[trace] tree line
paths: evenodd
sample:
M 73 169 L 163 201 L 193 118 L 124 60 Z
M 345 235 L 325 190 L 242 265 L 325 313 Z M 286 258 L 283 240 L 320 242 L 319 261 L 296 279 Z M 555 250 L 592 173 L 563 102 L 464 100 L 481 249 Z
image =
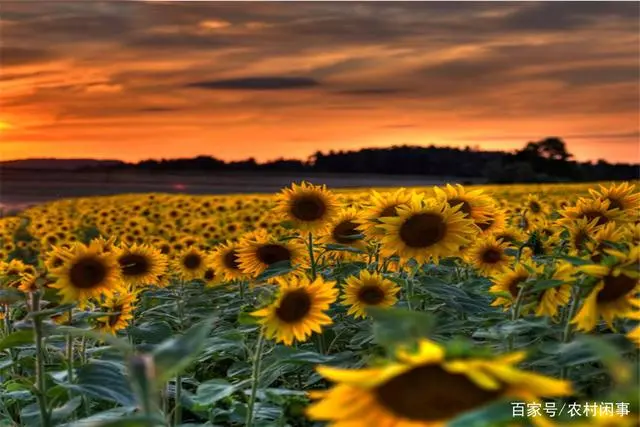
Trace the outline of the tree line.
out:
M 639 164 L 611 164 L 601 159 L 597 163 L 575 161 L 572 154 L 568 152 L 565 142 L 561 138 L 551 137 L 535 142 L 529 142 L 520 150 L 513 152 L 491 151 L 481 151 L 465 148 L 411 146 L 407 145 L 346 151 L 317 152 L 306 160 L 280 159 L 260 164 L 253 158 L 241 161 L 227 162 L 207 155 L 188 159 L 143 160 L 137 163 L 125 163 L 117 165 L 92 167 L 90 169 L 114 170 L 129 169 L 154 172 L 181 171 L 199 171 L 204 172 L 227 171 L 262 172 L 309 172 L 408 175 L 453 176 L 464 178 L 484 178 L 491 183 L 617 180 L 630 180 L 639 178 Z

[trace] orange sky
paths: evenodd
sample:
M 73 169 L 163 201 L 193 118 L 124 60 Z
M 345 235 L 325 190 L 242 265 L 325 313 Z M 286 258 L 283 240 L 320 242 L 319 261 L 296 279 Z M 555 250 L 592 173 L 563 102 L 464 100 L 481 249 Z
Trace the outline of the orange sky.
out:
M 204 153 L 228 160 L 254 157 L 261 161 L 283 157 L 307 158 L 312 152 L 400 144 L 470 146 L 488 150 L 512 150 L 548 136 L 562 136 L 578 160 L 640 161 L 639 128 L 639 30 L 637 3 L 596 2 L 522 3 L 298 3 L 56 2 L 37 5 L 14 2 L 1 5 L 0 158 L 6 160 L 32 157 L 105 158 L 133 161 L 148 158 L 190 157 Z

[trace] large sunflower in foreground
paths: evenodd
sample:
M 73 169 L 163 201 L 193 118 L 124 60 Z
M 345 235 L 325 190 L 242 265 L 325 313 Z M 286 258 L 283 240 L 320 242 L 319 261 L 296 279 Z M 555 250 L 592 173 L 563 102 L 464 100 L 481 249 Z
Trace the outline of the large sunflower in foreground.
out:
M 443 348 L 427 340 L 421 340 L 417 352 L 398 351 L 397 360 L 381 367 L 351 370 L 322 366 L 316 368 L 319 374 L 336 385 L 328 390 L 310 393 L 312 398 L 319 399 L 306 410 L 309 419 L 328 421 L 330 426 L 368 427 L 373 426 L 398 427 L 443 427 L 452 419 L 500 401 L 535 401 L 543 397 L 567 396 L 572 392 L 571 383 L 520 370 L 515 365 L 524 359 L 524 353 L 516 353 L 483 359 L 474 358 L 456 359 L 447 359 Z
M 258 276 L 271 266 L 277 263 L 287 263 L 291 266 L 299 264 L 304 260 L 305 250 L 300 244 L 293 241 L 279 241 L 276 237 L 268 235 L 263 229 L 259 232 L 253 233 L 250 237 L 243 240 L 237 250 L 238 262 L 242 271 L 249 275 L 256 277 Z
M 445 188 L 434 187 L 436 198 L 447 203 L 452 208 L 458 207 L 459 211 L 464 214 L 464 217 L 472 220 L 477 223 L 485 222 L 489 218 L 490 210 L 494 206 L 494 202 L 492 198 L 485 194 L 483 190 L 477 190 L 467 191 L 462 185 L 458 184 L 454 187 L 448 183 Z
M 473 237 L 479 231 L 472 220 L 466 218 L 464 213 L 449 206 L 445 200 L 431 199 L 424 199 L 415 193 L 409 203 L 397 208 L 398 216 L 382 218 L 383 225 L 380 226 L 385 230 L 385 235 L 381 240 L 383 251 L 388 255 L 395 252 L 404 260 L 412 258 L 419 262 L 426 262 L 428 259 L 454 255 L 458 252 L 461 246 L 470 242 Z
M 506 269 L 492 278 L 493 284 L 489 291 L 497 295 L 497 299 L 490 305 L 495 306 L 502 306 L 507 310 L 517 298 L 522 285 L 529 280 L 535 278 L 538 274 L 542 273 L 542 268 L 531 261 L 522 261 L 510 268 Z
M 280 214 L 283 219 L 292 223 L 294 227 L 302 231 L 315 232 L 321 231 L 326 228 L 329 222 L 337 213 L 339 208 L 339 204 L 335 195 L 324 186 L 317 186 L 304 182 L 299 185 L 293 183 L 290 188 L 285 188 L 279 195 L 277 199 L 276 213 Z
M 389 307 L 394 305 L 398 301 L 396 294 L 400 291 L 400 287 L 395 283 L 378 273 L 372 273 L 366 270 L 362 270 L 358 276 L 352 276 L 346 279 L 343 288 L 342 305 L 349 306 L 348 313 L 356 318 L 365 317 L 367 307 Z
M 191 280 L 202 277 L 207 267 L 205 259 L 205 255 L 202 251 L 195 247 L 191 247 L 182 250 L 176 257 L 173 262 L 173 267 L 178 276 L 184 280 Z
M 133 311 L 136 298 L 136 294 L 132 293 L 124 293 L 109 298 L 101 306 L 103 310 L 110 314 L 97 318 L 96 323 L 97 329 L 102 332 L 114 334 L 115 335 L 117 331 L 125 329 L 133 318 Z
M 210 258 L 211 264 L 214 269 L 228 281 L 241 278 L 245 275 L 240 267 L 238 250 L 239 246 L 237 243 L 230 241 L 226 241 L 226 242 L 215 247 L 214 251 L 211 253 Z
M 49 286 L 58 290 L 63 299 L 63 303 L 67 303 L 79 301 L 84 303 L 88 298 L 104 296 L 109 297 L 116 291 L 122 289 L 122 284 L 119 265 L 115 253 L 105 252 L 99 243 L 93 242 L 89 246 L 79 243 L 74 244 L 69 250 L 59 254 L 65 262 L 61 267 L 51 272 L 51 276 L 58 280 Z
M 397 216 L 396 208 L 409 202 L 411 198 L 411 193 L 404 188 L 400 188 L 394 192 L 383 193 L 379 193 L 373 190 L 369 201 L 367 207 L 362 210 L 359 214 L 356 222 L 360 224 L 358 228 L 369 238 L 380 238 L 384 236 L 384 229 L 378 227 L 382 224 L 380 220 L 385 217 L 393 217 Z
M 157 249 L 148 245 L 141 245 L 133 244 L 132 246 L 124 245 L 116 251 L 117 258 L 121 269 L 121 275 L 123 280 L 126 284 L 131 286 L 148 285 L 155 283 L 159 277 L 166 272 L 167 266 L 167 261 L 165 256 Z
M 338 290 L 334 287 L 336 282 L 326 282 L 322 279 L 318 278 L 312 282 L 305 276 L 298 276 L 294 275 L 285 279 L 280 277 L 276 279 L 279 289 L 277 299 L 270 305 L 251 314 L 259 318 L 259 323 L 263 325 L 266 338 L 274 338 L 276 342 L 282 342 L 286 345 L 291 345 L 293 341 L 304 342 L 313 332 L 320 333 L 323 326 L 331 324 L 332 320 L 325 312 L 337 298 Z
M 572 321 L 579 330 L 589 331 L 594 329 L 601 316 L 610 327 L 616 317 L 626 317 L 635 310 L 640 303 L 640 297 L 638 299 L 640 271 L 640 248 L 636 247 L 631 249 L 629 253 L 624 253 L 612 250 L 605 251 L 608 256 L 604 259 L 613 265 L 588 265 L 577 268 L 588 275 L 597 279 L 595 286 L 584 300 L 580 310 Z
M 492 235 L 476 240 L 473 245 L 468 248 L 465 252 L 465 259 L 471 264 L 480 272 L 485 275 L 490 275 L 502 271 L 512 263 L 514 257 L 507 255 L 506 250 L 510 244 L 497 239 Z

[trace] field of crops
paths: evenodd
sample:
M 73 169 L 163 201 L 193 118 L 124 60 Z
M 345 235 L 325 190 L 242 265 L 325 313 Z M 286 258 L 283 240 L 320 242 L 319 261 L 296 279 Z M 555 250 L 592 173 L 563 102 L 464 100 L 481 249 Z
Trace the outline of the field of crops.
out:
M 638 426 L 638 395 L 640 194 L 633 183 L 418 188 L 338 191 L 302 182 L 273 195 L 207 196 L 140 194 L 62 200 L 29 208 L 17 216 L 0 218 L 0 426 L 334 426 L 338 427 L 503 426 Z

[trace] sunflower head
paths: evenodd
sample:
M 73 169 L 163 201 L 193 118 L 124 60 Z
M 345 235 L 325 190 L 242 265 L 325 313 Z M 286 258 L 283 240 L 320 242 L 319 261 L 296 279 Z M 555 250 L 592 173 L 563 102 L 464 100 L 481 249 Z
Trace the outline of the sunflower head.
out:
M 604 201 L 608 202 L 610 209 L 616 209 L 623 211 L 637 214 L 638 209 L 640 209 L 640 193 L 635 191 L 635 185 L 627 182 L 624 182 L 619 184 L 612 184 L 608 187 L 600 185 L 599 191 L 594 189 L 589 189 L 591 196 L 596 200 Z
M 627 218 L 627 214 L 617 209 L 611 209 L 609 200 L 592 199 L 580 198 L 575 206 L 568 206 L 559 212 L 562 217 L 559 221 L 560 224 L 567 225 L 578 219 L 584 219 L 590 223 L 595 220 L 595 226 L 599 227 L 611 222 L 624 222 Z
M 304 257 L 305 252 L 303 247 L 299 244 L 293 241 L 280 241 L 274 236 L 269 235 L 263 230 L 251 234 L 240 242 L 237 251 L 237 261 L 241 269 L 245 274 L 257 277 L 268 268 L 276 264 L 287 264 L 291 266 L 297 265 L 301 263 Z
M 277 278 L 276 281 L 279 287 L 277 298 L 272 304 L 251 314 L 260 318 L 258 322 L 264 325 L 265 336 L 290 346 L 294 341 L 303 342 L 307 340 L 312 332 L 320 333 L 323 326 L 331 324 L 333 320 L 325 313 L 336 299 L 338 292 L 335 286 L 335 282 L 325 282 L 321 277 L 311 282 L 306 276 L 292 275 L 286 278 Z
M 196 247 L 190 247 L 182 250 L 176 257 L 173 262 L 174 271 L 184 280 L 192 280 L 201 277 L 207 267 L 205 259 L 205 254 Z
M 484 223 L 489 217 L 490 209 L 494 206 L 495 202 L 481 190 L 477 190 L 467 191 L 462 185 L 458 184 L 454 187 L 448 183 L 445 188 L 434 187 L 434 192 L 437 199 L 442 201 L 449 205 L 454 211 L 456 210 L 462 213 L 464 218 L 471 219 L 476 223 Z
M 402 187 L 394 192 L 383 193 L 379 193 L 373 190 L 365 208 L 360 213 L 356 221 L 359 225 L 359 229 L 369 238 L 380 238 L 385 235 L 384 229 L 378 227 L 382 224 L 381 218 L 394 217 L 398 215 L 396 209 L 400 206 L 409 202 L 412 194 Z
M 327 186 L 317 186 L 304 182 L 299 185 L 293 183 L 290 188 L 285 188 L 278 197 L 276 210 L 281 214 L 284 219 L 291 222 L 295 227 L 303 231 L 316 232 L 324 230 L 333 217 L 337 214 L 339 205 L 336 196 L 325 188 Z
M 238 251 L 239 247 L 238 243 L 229 240 L 215 247 L 210 257 L 211 266 L 215 269 L 217 273 L 222 275 L 227 280 L 232 280 L 241 278 L 245 275 L 240 266 L 239 254 Z
M 497 274 L 492 277 L 493 284 L 489 291 L 497 296 L 491 306 L 502 306 L 507 310 L 517 298 L 523 286 L 526 286 L 526 282 L 536 277 L 542 273 L 543 269 L 532 261 L 526 260 L 519 263 L 512 267 L 504 269 L 501 273 Z M 526 293 L 526 287 L 521 291 Z
M 406 259 L 414 258 L 417 262 L 424 262 L 431 258 L 437 259 L 443 256 L 450 256 L 456 254 L 463 245 L 468 243 L 479 231 L 471 219 L 466 218 L 463 212 L 448 205 L 445 200 L 433 199 L 425 199 L 416 194 L 412 198 L 409 204 L 398 207 L 398 217 L 381 218 L 385 235 L 381 241 L 383 251 L 387 254 L 397 253 L 401 258 Z
M 133 311 L 135 302 L 137 297 L 135 293 L 121 293 L 116 296 L 108 298 L 101 306 L 102 310 L 108 314 L 103 317 L 97 318 L 96 323 L 97 328 L 99 331 L 113 334 L 120 330 L 125 329 L 133 318 Z
M 396 295 L 400 290 L 399 286 L 379 273 L 376 272 L 372 273 L 366 270 L 362 270 L 358 276 L 352 276 L 346 279 L 343 288 L 342 304 L 349 307 L 348 314 L 352 315 L 356 318 L 365 317 L 367 307 L 389 307 L 394 305 L 397 301 Z
M 366 247 L 366 243 L 364 237 L 358 229 L 358 222 L 357 224 L 358 215 L 355 208 L 345 208 L 330 223 L 324 234 L 320 235 L 320 242 L 330 244 L 336 244 L 362 250 Z M 335 257 L 341 257 L 346 253 L 342 251 L 331 254 Z
M 134 244 L 132 245 L 122 245 L 116 252 L 118 262 L 120 266 L 122 279 L 127 284 L 131 286 L 149 285 L 155 282 L 159 276 L 165 273 L 167 268 L 167 258 L 157 249 L 148 245 L 140 245 Z
M 502 271 L 512 263 L 513 257 L 507 254 L 506 250 L 509 246 L 509 244 L 490 235 L 486 237 L 477 239 L 472 246 L 465 251 L 465 257 L 467 261 L 478 269 L 482 274 L 489 275 Z

